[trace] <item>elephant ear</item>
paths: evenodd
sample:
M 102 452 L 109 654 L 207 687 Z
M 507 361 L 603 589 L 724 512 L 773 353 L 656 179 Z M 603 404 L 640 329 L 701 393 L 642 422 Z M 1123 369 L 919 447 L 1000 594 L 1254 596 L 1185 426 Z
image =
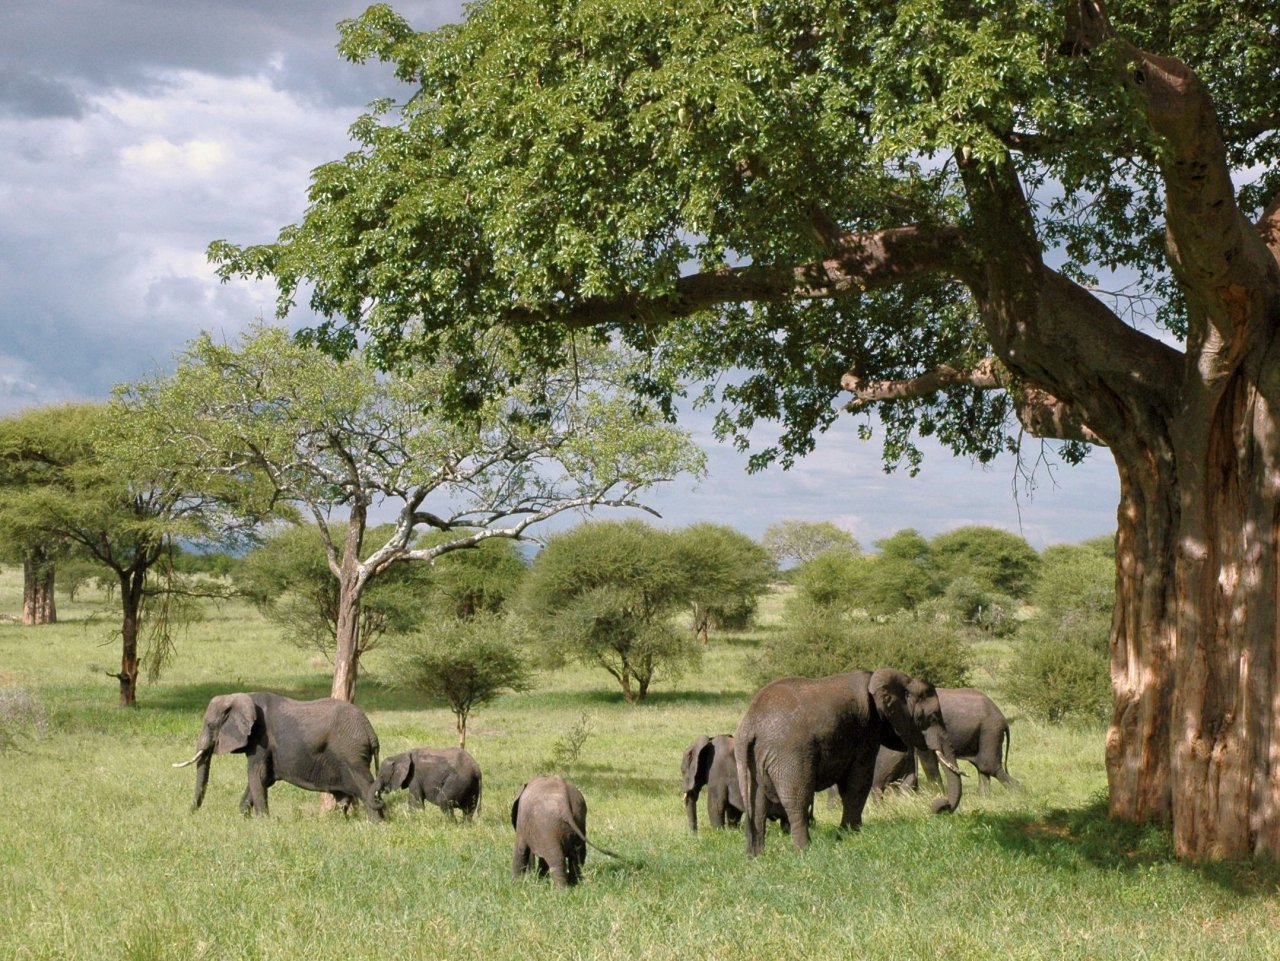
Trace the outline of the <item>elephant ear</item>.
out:
M 228 705 L 222 721 L 218 728 L 217 740 L 215 749 L 216 753 L 230 753 L 243 750 L 247 747 L 255 723 L 256 707 L 251 697 L 244 693 L 237 693 L 227 697 Z
M 511 820 L 513 828 L 516 828 L 520 801 L 528 782 L 521 786 L 517 795 L 513 801 L 511 809 Z
M 880 744 L 893 750 L 904 751 L 909 750 L 921 740 L 916 732 L 908 702 L 907 687 L 911 677 L 893 669 L 882 668 L 872 674 L 868 689 L 878 711 L 890 723 L 881 726 Z
M 387 763 L 390 767 L 388 782 L 397 789 L 402 789 L 407 787 L 413 775 L 414 765 L 412 754 L 408 753 L 389 758 Z
M 706 784 L 710 765 L 713 758 L 713 749 L 711 739 L 704 735 L 697 738 L 684 752 L 681 767 L 683 792 L 687 794 Z

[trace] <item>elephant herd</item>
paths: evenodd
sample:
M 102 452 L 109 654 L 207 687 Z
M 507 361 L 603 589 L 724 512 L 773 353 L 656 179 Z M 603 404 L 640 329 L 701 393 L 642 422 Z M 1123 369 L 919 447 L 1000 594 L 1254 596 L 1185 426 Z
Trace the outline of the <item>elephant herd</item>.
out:
M 682 758 L 682 786 L 689 829 L 697 831 L 697 800 L 706 789 L 708 818 L 714 828 L 743 823 L 748 857 L 761 853 L 766 820 L 778 820 L 799 850 L 807 847 L 815 793 L 830 788 L 841 807 L 841 828 L 857 830 L 867 798 L 895 781 L 914 788 L 917 760 L 935 782 L 940 763 L 946 772 L 945 795 L 933 801 L 934 812 L 955 811 L 961 798 L 959 759 L 971 762 L 979 771 L 981 792 L 993 776 L 1009 787 L 1017 786 L 1007 773 L 1008 723 L 990 698 L 974 689 L 941 689 L 895 670 L 882 669 L 815 678 L 783 678 L 766 685 L 753 697 L 734 734 L 697 738 Z M 332 699 L 297 701 L 267 691 L 216 696 L 208 703 L 193 757 L 174 766 L 197 765 L 193 808 L 202 805 L 213 753 L 244 753 L 247 758 L 247 785 L 240 802 L 241 813 L 268 814 L 267 791 L 277 780 L 331 795 L 346 809 L 361 801 L 371 821 L 385 820 L 384 793 L 405 788 L 413 808 L 428 802 L 469 819 L 480 810 L 483 777 L 473 757 L 461 748 L 420 748 L 379 760 L 379 741 L 365 713 L 353 704 Z M 516 834 L 512 876 L 522 875 L 536 861 L 539 874 L 551 874 L 558 887 L 577 883 L 587 853 L 586 802 L 577 787 L 559 777 L 537 777 L 523 785 L 512 804 L 511 818 Z

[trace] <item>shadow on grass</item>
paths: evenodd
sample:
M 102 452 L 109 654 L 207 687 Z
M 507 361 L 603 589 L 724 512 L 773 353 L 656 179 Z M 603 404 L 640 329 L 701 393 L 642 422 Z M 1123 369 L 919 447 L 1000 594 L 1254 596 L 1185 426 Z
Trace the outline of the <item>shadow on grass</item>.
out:
M 1137 825 L 1110 819 L 1105 797 L 1080 808 L 1053 810 L 1044 815 L 983 813 L 968 815 L 973 827 L 1008 850 L 1036 859 L 1055 869 L 1069 869 L 1083 862 L 1104 870 L 1135 871 L 1158 865 L 1176 866 L 1237 895 L 1273 895 L 1280 892 L 1280 861 L 1194 863 L 1178 860 L 1174 854 L 1171 835 L 1167 827 L 1155 824 Z

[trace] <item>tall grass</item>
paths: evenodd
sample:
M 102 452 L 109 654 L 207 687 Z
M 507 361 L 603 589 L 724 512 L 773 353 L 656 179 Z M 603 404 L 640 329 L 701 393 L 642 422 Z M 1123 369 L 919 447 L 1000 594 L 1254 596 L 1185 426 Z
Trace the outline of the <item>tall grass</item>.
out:
M 435 808 L 413 813 L 396 794 L 386 825 L 319 809 L 319 797 L 282 783 L 271 790 L 271 818 L 245 820 L 235 809 L 244 784 L 243 759 L 216 756 L 204 808 L 190 811 L 193 774 L 169 765 L 190 755 L 205 703 L 214 692 L 268 689 L 303 698 L 328 694 L 327 664 L 286 644 L 246 605 L 214 607 L 181 646 L 177 663 L 159 683 L 142 687 L 136 711 L 116 708 L 114 619 L 99 612 L 106 600 L 85 593 L 75 605 L 59 597 L 61 624 L 37 629 L 0 622 L 0 683 L 20 686 L 40 697 L 48 716 L 48 734 L 0 755 L 0 959 L 277 959 L 423 957 L 496 960 L 538 958 L 886 959 L 1089 958 L 1245 959 L 1280 956 L 1278 872 L 1272 865 L 1200 868 L 1174 862 L 1162 831 L 1114 825 L 1104 817 L 1103 730 L 1015 721 L 1010 766 L 1027 790 L 978 798 L 972 778 L 957 816 L 930 817 L 927 797 L 895 798 L 870 810 L 862 832 L 842 838 L 822 798 L 812 846 L 802 855 L 772 829 L 762 858 L 748 862 L 738 832 L 686 832 L 679 788 L 679 754 L 696 734 L 732 731 L 753 690 L 745 665 L 772 624 L 744 634 L 714 636 L 700 669 L 671 684 L 658 683 L 645 705 L 627 707 L 605 672 L 574 668 L 540 678 L 532 691 L 502 698 L 474 715 L 467 745 L 484 769 L 485 800 L 474 824 L 451 823 Z M 590 731 L 564 772 L 583 788 L 593 837 L 630 858 L 626 864 L 590 854 L 582 886 L 564 893 L 532 878 L 512 882 L 509 801 L 584 721 Z M 453 715 L 380 685 L 378 652 L 372 653 L 359 692 L 387 755 L 413 745 L 453 743 Z M 977 683 L 996 694 L 1007 649 L 989 640 L 975 650 Z M 20 583 L 12 571 L 0 573 L 0 613 L 17 611 Z

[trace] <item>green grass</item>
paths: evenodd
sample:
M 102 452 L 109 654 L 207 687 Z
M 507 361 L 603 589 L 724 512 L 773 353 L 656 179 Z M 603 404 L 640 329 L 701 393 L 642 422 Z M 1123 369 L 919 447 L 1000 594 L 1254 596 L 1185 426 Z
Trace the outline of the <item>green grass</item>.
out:
M 533 958 L 892 959 L 1268 958 L 1280 956 L 1279 871 L 1272 865 L 1191 866 L 1175 863 L 1163 831 L 1112 824 L 1105 817 L 1102 732 L 1015 721 L 1010 766 L 1027 790 L 978 798 L 974 777 L 957 816 L 933 818 L 926 797 L 894 799 L 870 810 L 862 833 L 841 838 L 834 813 L 819 799 L 814 844 L 802 855 L 771 830 L 763 857 L 747 862 L 738 832 L 687 834 L 677 779 L 680 753 L 696 734 L 732 730 L 752 691 L 744 664 L 758 646 L 759 633 L 714 638 L 700 669 L 671 684 L 658 684 L 646 705 L 626 707 L 604 672 L 576 668 L 541 678 L 533 691 L 504 698 L 475 713 L 468 745 L 485 772 L 485 802 L 475 824 L 451 824 L 436 809 L 410 813 L 401 794 L 392 797 L 387 825 L 319 810 L 319 796 L 280 783 L 271 792 L 272 818 L 244 820 L 235 809 L 245 780 L 242 758 L 216 757 L 204 808 L 190 812 L 193 771 L 169 766 L 190 756 L 207 697 L 226 690 L 271 689 L 302 698 L 327 694 L 327 664 L 281 642 L 250 608 L 231 603 L 212 610 L 181 644 L 178 661 L 159 683 L 142 686 L 138 710 L 116 708 L 114 619 L 99 596 L 73 604 L 59 596 L 59 625 L 33 629 L 0 622 L 0 683 L 20 684 L 40 696 L 50 716 L 49 734 L 0 759 L 0 959 L 284 959 L 426 957 L 496 961 Z M 569 773 L 589 799 L 591 836 L 631 858 L 625 865 L 591 853 L 580 888 L 558 893 L 547 882 L 510 880 L 510 800 L 585 713 L 592 730 Z M 453 716 L 381 687 L 374 651 L 358 695 L 379 733 L 384 756 L 417 744 L 453 744 Z M 984 642 L 976 682 L 997 695 L 1004 646 Z M 17 612 L 19 583 L 12 570 L 0 573 L 0 613 Z

